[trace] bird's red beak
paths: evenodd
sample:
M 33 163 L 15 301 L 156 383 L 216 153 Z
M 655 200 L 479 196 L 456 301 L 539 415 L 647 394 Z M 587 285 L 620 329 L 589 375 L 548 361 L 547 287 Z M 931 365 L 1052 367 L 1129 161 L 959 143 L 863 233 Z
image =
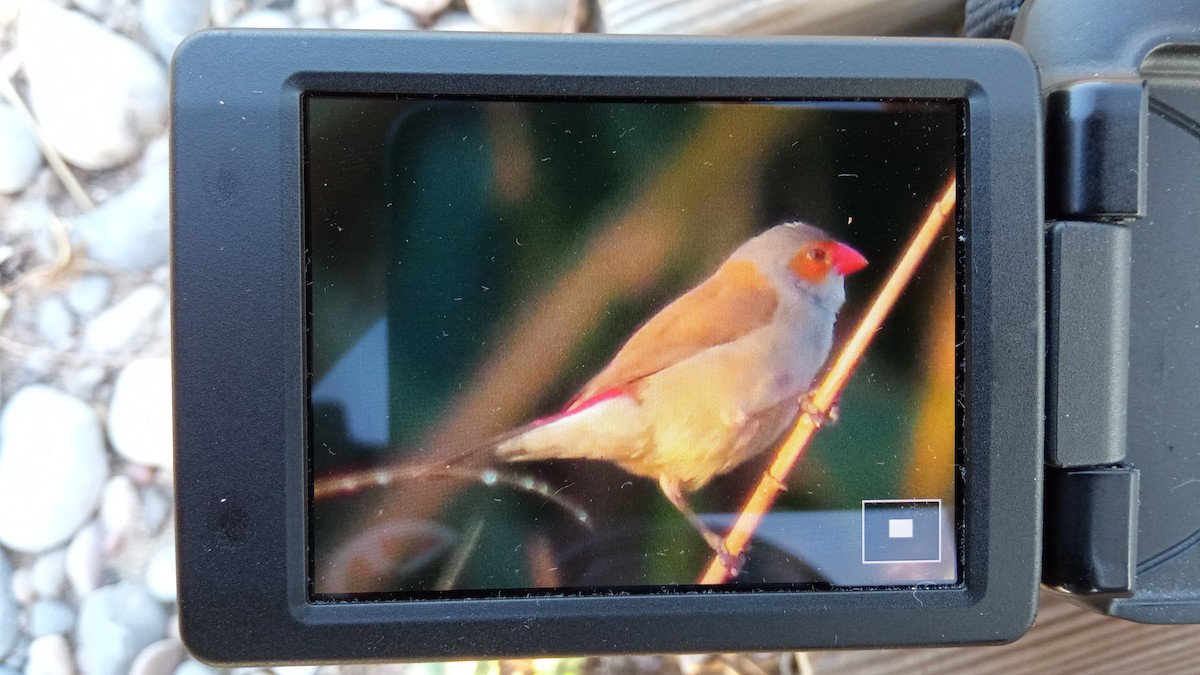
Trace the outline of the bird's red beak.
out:
M 831 252 L 832 264 L 839 274 L 846 276 L 850 275 L 864 268 L 868 265 L 868 261 L 863 255 L 853 248 L 843 243 L 837 242 L 832 248 Z

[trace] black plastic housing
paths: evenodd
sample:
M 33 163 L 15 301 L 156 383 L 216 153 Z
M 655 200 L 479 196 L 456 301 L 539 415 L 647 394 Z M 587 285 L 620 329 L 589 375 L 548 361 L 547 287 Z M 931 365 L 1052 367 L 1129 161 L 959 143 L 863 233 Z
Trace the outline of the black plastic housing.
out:
M 1193 256 L 1200 247 L 1200 190 L 1200 6 L 1185 0 L 1161 0 L 1157 2 L 1030 0 L 1019 15 L 1012 38 L 1029 50 L 1039 68 L 1047 101 L 1047 219 L 1074 221 L 1051 224 L 1051 303 L 1047 378 L 1049 392 L 1047 462 L 1056 468 L 1047 468 L 1046 583 L 1079 603 L 1115 616 L 1147 623 L 1200 622 L 1200 357 L 1200 269 Z
M 1040 557 L 1044 298 L 1040 105 L 1036 73 L 1024 52 L 1008 43 L 964 40 L 726 39 L 224 31 L 194 36 L 182 46 L 173 65 L 172 124 L 173 299 L 176 455 L 181 631 L 190 651 L 211 663 L 298 663 L 607 653 L 728 651 L 1001 642 L 1023 635 L 1033 620 Z M 601 97 L 608 99 L 958 99 L 967 101 L 963 194 L 965 347 L 962 583 L 959 587 L 753 593 L 738 592 L 313 604 L 306 595 L 305 323 L 301 173 L 301 97 L 308 92 Z

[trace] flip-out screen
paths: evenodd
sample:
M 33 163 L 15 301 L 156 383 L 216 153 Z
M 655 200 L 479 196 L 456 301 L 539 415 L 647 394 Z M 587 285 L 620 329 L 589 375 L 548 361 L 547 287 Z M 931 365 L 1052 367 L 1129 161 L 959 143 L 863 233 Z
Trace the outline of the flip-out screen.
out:
M 402 599 L 719 590 L 789 590 L 957 584 L 959 580 L 958 460 L 961 452 L 962 224 L 957 208 L 937 214 L 962 165 L 963 107 L 957 101 L 655 101 L 421 98 L 308 95 L 304 101 L 304 179 L 308 320 L 309 581 L 314 600 Z M 922 227 L 936 235 L 859 357 L 845 360 L 850 377 L 828 397 L 830 372 Z M 780 476 L 780 455 L 795 459 Z

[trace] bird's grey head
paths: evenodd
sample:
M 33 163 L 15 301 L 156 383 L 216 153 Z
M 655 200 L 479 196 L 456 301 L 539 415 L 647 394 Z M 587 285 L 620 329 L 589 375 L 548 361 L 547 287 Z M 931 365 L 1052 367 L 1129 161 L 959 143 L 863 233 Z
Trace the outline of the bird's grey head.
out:
M 836 313 L 845 300 L 844 276 L 860 269 L 865 263 L 865 259 L 850 247 L 837 241 L 820 229 L 801 222 L 792 222 L 773 227 L 744 243 L 731 257 L 753 260 L 779 286 L 807 296 L 828 311 Z

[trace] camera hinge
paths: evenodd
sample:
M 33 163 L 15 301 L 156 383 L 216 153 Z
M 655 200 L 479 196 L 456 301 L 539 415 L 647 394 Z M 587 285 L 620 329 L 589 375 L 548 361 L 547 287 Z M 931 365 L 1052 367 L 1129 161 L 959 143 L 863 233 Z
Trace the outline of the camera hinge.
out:
M 1111 597 L 1132 595 L 1135 572 L 1138 489 L 1138 469 L 1125 464 L 1126 436 L 1131 240 L 1128 222 L 1144 215 L 1146 200 L 1147 97 L 1143 79 L 1098 79 L 1071 83 L 1048 94 L 1046 110 L 1046 201 L 1048 228 L 1048 309 L 1045 519 L 1042 581 L 1049 586 L 1075 595 Z

